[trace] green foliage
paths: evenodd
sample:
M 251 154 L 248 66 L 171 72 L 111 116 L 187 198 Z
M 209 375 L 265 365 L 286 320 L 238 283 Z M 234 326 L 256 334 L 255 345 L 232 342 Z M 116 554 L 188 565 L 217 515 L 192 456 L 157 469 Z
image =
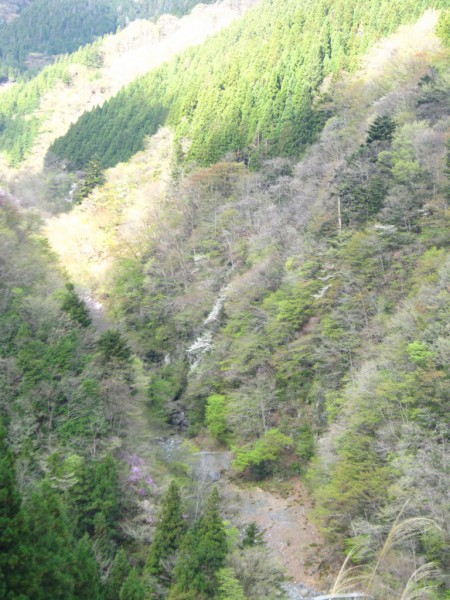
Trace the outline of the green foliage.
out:
M 1 413 L 7 415 L 12 452 L 6 445 L 3 429 L 0 436 L 1 455 L 0 466 L 0 518 L 3 522 L 0 543 L 7 570 L 1 569 L 0 585 L 1 597 L 73 600 L 103 597 L 103 587 L 96 558 L 101 536 L 105 546 L 118 539 L 118 525 L 122 510 L 117 462 L 106 449 L 117 413 L 112 406 L 103 402 L 102 387 L 107 389 L 113 376 L 115 385 L 123 379 L 124 371 L 119 365 L 103 376 L 94 366 L 94 348 L 92 332 L 85 329 L 86 313 L 69 283 L 62 299 L 60 291 L 66 281 L 52 262 L 54 258 L 36 234 L 36 221 L 5 203 L 0 208 L 0 226 L 4 259 L 0 267 L 2 313 L 0 319 L 0 333 L 2 358 L 0 370 Z M 14 461 L 19 474 L 25 501 L 20 499 L 15 482 Z M 120 389 L 122 402 L 130 392 L 125 382 Z M 95 537 L 95 556 L 91 539 Z
M 289 290 L 287 297 L 280 296 L 278 303 L 278 320 L 285 321 L 294 328 L 298 329 L 304 325 L 308 319 L 313 314 L 314 294 L 320 289 L 321 285 L 319 281 L 312 279 L 306 281 L 302 280 L 294 287 Z
M 415 341 L 407 345 L 407 353 L 411 361 L 417 365 L 424 367 L 430 360 L 436 356 L 435 353 L 430 350 L 429 349 L 426 343 L 419 341 Z
M 246 600 L 246 597 L 240 583 L 236 578 L 232 569 L 228 568 L 223 568 L 218 571 L 217 576 L 219 584 L 218 592 L 218 600 Z
M 120 514 L 120 498 L 118 464 L 111 455 L 107 455 L 104 459 L 96 462 L 88 463 L 80 475 L 77 485 L 73 488 L 70 499 L 76 506 L 79 517 L 78 527 L 81 532 L 86 531 L 92 535 L 95 529 L 95 517 L 99 514 L 103 515 L 106 525 L 109 529 L 110 534 L 116 533 L 118 521 Z
M 370 126 L 368 132 L 366 143 L 370 144 L 376 141 L 384 141 L 391 142 L 397 126 L 394 120 L 388 115 L 379 115 L 373 122 Z
M 166 585 L 170 585 L 172 578 L 172 569 L 174 562 L 174 556 L 179 547 L 186 530 L 186 523 L 183 517 L 183 511 L 179 489 L 175 482 L 172 481 L 167 492 L 162 501 L 160 517 L 153 537 L 145 567 L 145 572 L 154 576 L 161 576 Z
M 435 514 L 445 531 L 448 418 L 448 293 L 446 181 L 444 175 L 446 129 L 445 80 L 430 68 L 429 80 L 407 86 L 410 102 L 392 111 L 398 125 L 394 135 L 360 147 L 369 108 L 355 101 L 340 81 L 336 100 L 328 101 L 338 117 L 329 123 L 320 142 L 295 169 L 286 169 L 286 161 L 271 161 L 257 175 L 234 163 L 221 163 L 179 179 L 158 208 L 158 221 L 147 228 L 136 256 L 122 254 L 108 290 L 120 331 L 133 331 L 133 344 L 151 371 L 149 398 L 153 408 L 174 401 L 192 409 L 198 427 L 204 417 L 211 434 L 236 441 L 236 467 L 258 477 L 290 465 L 297 455 L 302 469 L 315 452 L 314 436 L 327 435 L 308 474 L 315 494 L 316 514 L 328 536 L 359 550 L 354 560 L 365 562 L 370 544 L 408 499 L 409 514 Z M 31 223 L 10 210 L 2 215 L 1 308 L 0 316 L 2 408 L 12 422 L 14 446 L 25 487 L 37 463 L 47 471 L 61 508 L 50 507 L 68 527 L 54 543 L 58 550 L 65 538 L 68 551 L 54 568 L 73 566 L 64 584 L 68 599 L 74 590 L 96 589 L 97 579 L 84 533 L 94 536 L 97 555 L 101 537 L 120 543 L 117 465 L 106 459 L 105 438 L 121 419 L 112 407 L 124 404 L 130 352 L 119 332 L 105 332 L 92 357 L 92 331 L 86 332 L 77 319 L 68 319 L 45 286 L 53 279 L 45 275 L 48 257 L 32 233 Z M 287 42 L 285 58 L 278 55 L 286 32 L 284 16 L 276 16 L 264 35 L 255 36 L 263 67 L 248 63 L 263 83 L 241 91 L 242 112 L 213 137 L 214 126 L 204 127 L 203 114 L 214 117 L 216 96 L 233 95 L 225 71 L 208 73 L 211 90 L 198 68 L 199 84 L 172 123 L 178 123 L 178 149 L 189 157 L 213 161 L 216 151 L 238 147 L 240 159 L 248 161 L 246 134 L 256 127 L 250 154 L 256 163 L 272 150 L 290 153 L 295 126 L 284 116 L 283 89 L 290 93 L 302 68 L 289 59 L 313 65 L 311 56 L 299 57 Z M 219 514 L 206 526 L 206 514 L 170 548 L 165 544 L 178 529 L 159 522 L 147 564 L 153 578 L 146 594 L 165 594 L 164 583 L 173 583 L 169 597 L 197 600 L 224 594 L 258 598 L 275 596 L 280 576 L 269 571 L 260 547 L 249 542 L 225 563 L 234 570 L 222 573 L 226 553 Z M 389 5 L 370 2 L 343 7 L 351 13 L 342 16 L 350 40 L 327 44 L 314 55 L 316 79 L 307 83 L 315 91 L 333 61 L 352 69 L 369 27 L 364 12 L 386 24 L 409 18 L 410 3 Z M 215 343 L 191 371 L 186 356 L 220 290 L 227 289 L 220 316 L 210 327 Z M 445 535 L 426 536 L 414 545 L 414 556 L 438 561 L 449 572 Z M 298 41 L 317 21 L 327 26 L 326 4 L 319 2 L 315 16 L 291 14 L 289 27 Z M 119 557 L 111 600 L 117 600 L 129 570 L 125 556 Z M 158 83 L 136 95 L 134 107 L 144 112 L 142 99 L 164 91 L 165 76 Z M 61 596 L 62 580 L 48 579 L 47 597 Z M 142 593 L 138 573 L 132 574 L 129 595 Z M 315 117 L 309 97 L 301 106 L 301 118 Z M 264 39 L 280 71 L 272 69 L 260 40 Z M 340 194 L 343 221 L 338 229 L 336 198 Z M 212 101 L 209 108 L 195 91 L 199 88 Z M 380 102 L 391 108 L 399 91 Z M 163 73 L 177 74 L 184 58 Z M 235 80 L 254 81 L 239 69 Z M 200 66 L 195 49 L 189 56 L 194 67 Z M 326 409 L 335 421 L 327 431 Z M 59 448 L 49 460 L 46 448 Z M 221 134 L 242 132 L 242 139 Z M 179 88 L 173 84 L 174 109 Z M 406 556 L 399 547 L 398 566 Z M 42 564 L 44 575 L 53 558 Z M 413 11 L 429 5 L 419 1 Z M 305 67 L 300 87 L 310 71 Z M 251 586 L 243 573 L 252 573 Z M 245 122 L 248 131 L 234 126 Z
M 119 596 L 120 600 L 144 600 L 146 596 L 146 592 L 145 587 L 138 574 L 137 570 L 134 567 L 121 587 Z
M 13 455 L 6 442 L 6 432 L 0 420 L 0 596 L 5 599 L 16 598 L 28 579 L 24 566 L 27 558 L 25 548 L 23 517 L 21 510 L 21 498 L 17 486 Z
M 120 600 L 119 596 L 122 586 L 130 573 L 130 565 L 126 556 L 125 552 L 122 547 L 116 554 L 113 564 L 106 583 L 105 596 L 105 600 Z
M 80 55 L 80 62 L 86 66 L 91 69 L 100 69 L 103 65 L 103 55 L 102 51 L 101 46 L 98 42 L 91 44 L 78 51 L 77 55 Z
M 131 352 L 125 340 L 119 331 L 115 330 L 106 330 L 101 336 L 98 342 L 98 348 L 100 352 L 102 360 L 105 363 L 113 362 L 116 363 L 129 363 L 131 356 Z
M 205 416 L 205 422 L 209 431 L 214 438 L 223 443 L 226 443 L 229 436 L 229 428 L 227 422 L 227 417 L 228 411 L 226 399 L 223 395 L 215 394 L 208 397 L 207 402 Z
M 378 213 L 382 207 L 389 188 L 389 178 L 379 162 L 373 159 L 371 148 L 362 147 L 358 153 L 351 157 L 345 170 L 339 174 L 336 184 L 337 194 L 340 198 L 343 223 L 354 227 L 359 225 Z
M 446 46 L 450 46 L 450 10 L 442 10 L 436 28 L 436 34 L 441 38 L 443 42 Z
M 105 179 L 101 170 L 100 164 L 97 158 L 93 157 L 89 162 L 86 167 L 85 177 L 76 196 L 77 201 L 80 202 L 85 198 L 90 195 L 94 188 L 104 183 Z
M 314 456 L 315 448 L 315 443 L 314 434 L 310 425 L 308 424 L 303 424 L 299 429 L 298 435 L 295 442 L 296 453 L 302 461 L 307 462 Z
M 216 487 L 210 496 L 206 507 L 201 517 L 187 533 L 181 545 L 179 558 L 174 571 L 174 584 L 170 591 L 168 598 L 172 600 L 180 598 L 204 600 L 215 597 L 218 587 L 217 572 L 223 565 L 227 552 L 227 543 L 225 530 L 219 512 L 219 497 Z
M 74 553 L 74 574 L 75 582 L 73 594 L 75 598 L 85 599 L 96 598 L 101 598 L 102 587 L 99 570 L 94 554 L 92 544 L 88 536 L 86 534 L 76 545 Z
M 239 447 L 234 447 L 233 450 L 235 455 L 235 459 L 233 463 L 234 468 L 241 472 L 249 467 L 254 471 L 256 475 L 261 474 L 263 476 L 269 472 L 274 462 L 278 460 L 285 449 L 290 447 L 293 443 L 292 439 L 280 432 L 276 427 L 265 432 L 261 438 L 249 446 Z
M 32 578 L 30 583 L 29 596 L 38 600 L 43 600 L 50 597 L 60 599 L 73 597 L 73 590 L 75 582 L 73 574 L 77 566 L 73 561 L 73 534 L 67 513 L 61 500 L 47 482 L 42 485 L 40 490 L 32 495 L 27 506 L 26 522 L 30 537 L 34 541 L 30 562 Z
M 353 69 L 357 63 L 357 57 L 381 36 L 394 31 L 399 24 L 415 19 L 430 3 L 411 0 L 387 4 L 381 0 L 336 1 L 322 0 L 311 11 L 308 1 L 284 0 L 283 5 L 267 0 L 226 31 L 140 79 L 107 103 L 82 117 L 70 130 L 66 136 L 55 141 L 50 152 L 70 161 L 79 169 L 97 154 L 103 167 L 109 167 L 126 160 L 143 147 L 144 138 L 156 132 L 159 126 L 167 124 L 175 128 L 177 141 L 190 141 L 183 159 L 204 165 L 218 161 L 228 150 L 247 157 L 257 166 L 265 158 L 273 156 L 297 156 L 313 140 L 323 124 L 325 115 L 314 103 L 324 77 L 344 68 Z
M 184 361 L 179 360 L 165 366 L 154 373 L 150 378 L 148 389 L 149 403 L 153 414 L 161 414 L 167 418 L 167 408 L 169 403 L 178 399 L 185 387 L 186 383 L 186 372 L 187 368 Z
M 436 528 L 430 528 L 430 530 L 423 533 L 420 541 L 426 556 L 427 560 L 432 562 L 440 566 L 444 570 L 448 569 L 450 562 L 450 550 L 448 546 L 448 541 L 444 532 Z
M 91 318 L 85 304 L 78 296 L 75 291 L 74 285 L 69 282 L 66 286 L 66 292 L 62 300 L 61 309 L 66 312 L 67 312 L 71 319 L 77 322 L 84 327 L 88 327 L 92 322 Z
M 65 79 L 68 74 L 67 61 L 63 60 L 46 68 L 36 77 L 29 82 L 20 82 L 2 92 L 2 101 L 0 107 L 0 151 L 5 152 L 12 164 L 18 164 L 27 156 L 36 136 L 39 131 L 39 120 L 33 113 L 39 105 L 41 97 L 48 91 L 56 86 L 57 82 Z
M 245 529 L 243 538 L 242 543 L 242 547 L 251 547 L 265 544 L 264 535 L 264 531 L 260 529 L 256 522 L 251 522 Z
M 383 465 L 372 446 L 372 441 L 370 437 L 360 435 L 359 437 L 349 436 L 342 440 L 338 452 L 338 460 L 333 470 L 333 475 L 331 481 L 323 487 L 317 489 L 316 493 L 321 495 L 321 507 L 326 508 L 327 522 L 326 532 L 330 535 L 342 534 L 355 516 L 369 510 L 379 510 L 387 500 L 387 484 L 390 480 L 390 469 Z
M 116 31 L 119 25 L 122 26 L 137 18 L 153 18 L 164 12 L 179 14 L 186 14 L 195 4 L 195 0 L 166 0 L 162 3 L 155 0 L 101 0 L 88 4 L 79 0 L 33 0 L 26 5 L 16 18 L 6 24 L 0 24 L 0 79 L 12 74 L 16 75 L 26 70 L 28 55 L 53 55 L 69 53 L 105 34 Z M 85 62 L 89 67 L 98 67 L 100 56 L 91 51 Z M 206 5 L 211 0 L 206 0 Z

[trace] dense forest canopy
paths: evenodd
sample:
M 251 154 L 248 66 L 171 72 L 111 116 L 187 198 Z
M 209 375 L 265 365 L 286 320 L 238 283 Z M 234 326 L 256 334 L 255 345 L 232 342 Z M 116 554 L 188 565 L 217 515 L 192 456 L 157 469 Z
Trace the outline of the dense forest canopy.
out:
M 39 208 L 25 208 L 19 185 L 26 173 L 18 171 L 0 188 L 0 596 L 13 600 L 55 599 L 130 600 L 268 600 L 314 597 L 304 586 L 286 582 L 286 573 L 273 558 L 274 548 L 285 559 L 310 548 L 301 573 L 316 585 L 344 595 L 357 590 L 375 600 L 448 600 L 450 585 L 449 451 L 450 167 L 450 60 L 449 11 L 424 10 L 445 7 L 447 2 L 265 0 L 233 26 L 138 80 L 101 107 L 85 114 L 49 151 L 46 168 L 31 181 L 40 181 L 48 205 L 64 212 L 42 222 Z M 39 98 L 59 83 L 70 86 L 70 66 L 77 60 L 95 78 L 101 54 L 97 41 L 2 94 L 0 143 L 18 165 L 24 157 L 39 126 Z M 291 537 L 278 541 L 275 515 L 269 532 L 242 517 L 239 506 L 245 501 L 251 515 L 258 513 L 258 498 L 271 496 L 307 513 L 307 529 L 287 519 Z M 218 461 L 205 471 L 206 455 Z
M 328 112 L 318 101 L 320 87 L 325 77 L 341 70 L 354 70 L 361 53 L 382 36 L 393 31 L 402 23 L 411 22 L 431 6 L 440 6 L 439 2 L 421 1 L 381 2 L 377 0 L 339 2 L 299 0 L 285 1 L 281 11 L 279 2 L 264 0 L 261 5 L 251 11 L 237 24 L 197 49 L 190 50 L 176 60 L 142 78 L 101 107 L 88 113 L 73 126 L 67 135 L 55 142 L 49 151 L 79 168 L 97 154 L 105 168 L 126 160 L 143 147 L 144 136 L 152 134 L 164 123 L 175 127 L 180 157 L 202 165 L 214 163 L 227 151 L 233 151 L 256 164 L 261 158 L 273 156 L 297 156 L 313 139 L 322 126 Z
M 54 55 L 69 53 L 105 34 L 114 32 L 136 18 L 153 18 L 165 13 L 180 15 L 187 12 L 196 4 L 196 0 L 94 0 L 87 3 L 82 0 L 34 0 L 23 4 L 23 9 L 16 18 L 5 24 L 0 24 L 0 79 L 12 79 L 28 68 L 39 67 L 44 59 Z M 205 5 L 212 0 L 205 0 Z

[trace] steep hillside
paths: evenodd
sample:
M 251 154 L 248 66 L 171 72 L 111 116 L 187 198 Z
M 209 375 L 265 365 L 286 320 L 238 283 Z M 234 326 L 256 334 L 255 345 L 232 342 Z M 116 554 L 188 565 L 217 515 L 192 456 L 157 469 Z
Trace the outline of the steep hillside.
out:
M 379 43 L 364 59 L 356 75 L 340 77 L 323 91 L 323 111 L 332 115 L 301 162 L 278 158 L 263 162 L 259 171 L 251 173 L 243 162 L 226 161 L 185 173 L 173 157 L 154 163 L 154 144 L 171 141 L 164 129 L 130 163 L 105 172 L 107 181 L 76 209 L 50 225 L 47 235 L 72 274 L 109 306 L 111 317 L 121 323 L 150 373 L 148 405 L 154 416 L 195 436 L 205 428 L 217 443 L 233 449 L 235 472 L 251 479 L 304 474 L 316 499 L 315 517 L 330 541 L 327 563 L 334 564 L 343 546 L 350 550 L 355 570 L 340 578 L 335 589 L 365 589 L 376 598 L 399 597 L 414 585 L 413 571 L 436 581 L 435 596 L 423 590 L 417 597 L 445 597 L 450 565 L 446 476 L 448 467 L 448 282 L 449 56 L 433 33 L 439 15 L 429 11 L 418 23 Z M 397 516 L 398 525 L 378 559 L 374 559 Z M 81 247 L 86 251 L 82 262 L 75 258 Z M 92 235 L 75 223 L 89 223 Z
M 110 330 L 99 337 L 92 328 L 87 308 L 55 263 L 55 259 L 40 234 L 40 221 L 36 215 L 24 214 L 2 193 L 0 200 L 1 278 L 0 357 L 0 517 L 1 527 L 0 594 L 1 598 L 99 598 L 104 586 L 101 580 L 109 571 L 116 546 L 123 537 L 121 525 L 125 496 L 121 482 L 123 466 L 112 456 L 123 428 L 123 410 L 120 405 L 132 395 L 133 375 L 129 350 L 118 332 Z
M 20 173 L 5 182 L 18 199 L 1 190 L 0 445 L 0 518 L 6 552 L 0 553 L 0 596 L 16 600 L 93 598 L 100 600 L 305 600 L 316 595 L 306 584 L 341 595 L 356 591 L 374 600 L 448 600 L 450 564 L 449 466 L 449 293 L 450 59 L 449 12 L 433 10 L 434 2 L 264 0 L 230 28 L 145 75 L 97 108 L 93 108 L 149 66 L 148 34 L 162 35 L 177 24 L 167 16 L 157 27 L 140 21 L 47 69 L 29 83 L 2 92 L 2 144 L 8 153 L 18 143 L 18 163 L 32 150 Z M 41 173 L 39 159 L 60 128 L 65 130 L 84 108 L 91 108 L 54 144 Z M 196 9 L 190 19 L 224 13 L 234 19 L 230 5 Z M 55 214 L 43 226 L 34 211 L 51 207 Z M 153 47 L 186 39 L 183 27 Z M 277 554 L 295 579 L 289 585 L 273 554 Z M 53 107 L 54 89 L 61 93 L 61 105 Z
M 2 0 L 0 3 L 0 24 L 7 23 L 14 19 L 20 12 L 24 8 L 29 4 L 30 0 Z
M 95 0 L 87 3 L 80 0 L 31 0 L 30 2 L 16 3 L 11 7 L 8 3 L 4 3 L 6 25 L 0 23 L 0 79 L 13 79 L 24 70 L 40 68 L 52 60 L 52 56 L 72 52 L 82 46 L 93 41 L 98 37 L 112 32 L 138 18 L 151 19 L 165 13 L 180 15 L 185 14 L 197 4 L 196 0 L 166 0 L 162 2 L 158 0 L 120 0 Z M 16 18 L 11 19 L 15 7 L 21 9 Z M 205 0 L 204 4 L 208 4 L 212 0 Z
M 108 36 L 47 68 L 29 82 L 19 83 L 1 92 L 0 117 L 0 149 L 12 165 L 19 165 L 24 159 L 29 158 L 24 167 L 27 172 L 41 170 L 43 157 L 55 138 L 66 133 L 69 127 L 87 110 L 100 105 L 136 78 L 170 59 L 190 45 L 199 44 L 208 36 L 227 26 L 254 4 L 254 0 L 242 0 L 235 2 L 229 0 L 209 6 L 200 6 L 194 9 L 191 14 L 180 19 L 167 15 L 162 17 L 155 23 L 142 20 L 136 21 L 114 36 Z M 5 165 L 4 171 L 9 172 Z
M 228 151 L 236 152 L 236 158 L 257 164 L 263 157 L 299 155 L 320 130 L 326 117 L 326 110 L 319 102 L 318 93 L 325 78 L 342 69 L 354 69 L 359 55 L 380 37 L 393 31 L 400 23 L 414 21 L 427 7 L 440 6 L 439 2 L 402 1 L 397 4 L 378 0 L 339 2 L 284 1 L 282 11 L 279 3 L 266 0 L 233 27 L 210 41 L 200 49 L 193 50 L 169 64 L 141 79 L 106 104 L 88 113 L 74 125 L 66 136 L 56 141 L 51 148 L 51 153 L 78 167 L 85 165 L 96 154 L 105 168 L 129 159 L 142 146 L 145 136 L 154 133 L 160 125 L 167 124 L 175 128 L 179 157 L 205 166 L 218 160 Z

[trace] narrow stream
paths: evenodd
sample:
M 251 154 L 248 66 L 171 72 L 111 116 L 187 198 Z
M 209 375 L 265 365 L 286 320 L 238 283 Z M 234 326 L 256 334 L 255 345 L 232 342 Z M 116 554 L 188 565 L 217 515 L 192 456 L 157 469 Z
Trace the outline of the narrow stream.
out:
M 253 520 L 266 532 L 265 538 L 268 546 L 283 565 L 292 580 L 283 586 L 289 600 L 309 600 L 320 595 L 313 588 L 318 577 L 306 574 L 310 553 L 317 554 L 317 547 L 320 543 L 315 530 L 308 520 L 302 497 L 294 487 L 292 497 L 283 497 L 276 493 L 256 487 L 248 487 L 236 484 L 232 476 L 232 453 L 228 450 L 200 450 L 192 452 L 184 446 L 182 435 L 173 435 L 168 438 L 155 438 L 145 431 L 144 406 L 144 394 L 137 405 L 130 408 L 128 418 L 137 422 L 129 429 L 135 431 L 133 440 L 128 439 L 126 444 L 128 461 L 130 465 L 130 478 L 143 478 L 147 471 L 144 447 L 150 443 L 158 445 L 165 462 L 183 462 L 188 466 L 195 486 L 195 511 L 199 514 L 203 503 L 213 485 L 217 485 L 224 500 L 225 517 L 242 530 Z M 203 323 L 203 331 L 187 351 L 191 359 L 191 370 L 200 363 L 203 354 L 211 348 L 213 343 L 213 334 L 219 323 L 226 297 L 227 287 L 223 287 L 210 312 Z M 100 333 L 115 325 L 107 319 L 103 306 L 91 295 L 84 293 L 83 298 L 90 312 L 95 327 Z M 146 523 L 151 523 L 154 517 L 153 511 L 147 512 L 144 498 L 142 504 L 143 537 Z M 297 545 L 296 539 L 301 540 L 304 547 Z

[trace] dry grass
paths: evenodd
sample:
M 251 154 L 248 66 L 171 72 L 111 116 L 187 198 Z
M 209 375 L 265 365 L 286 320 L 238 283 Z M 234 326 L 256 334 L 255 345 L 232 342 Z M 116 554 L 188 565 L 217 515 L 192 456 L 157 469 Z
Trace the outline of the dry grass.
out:
M 390 589 L 386 591 L 386 584 L 383 580 L 384 565 L 388 563 L 395 548 L 408 542 L 414 541 L 431 530 L 439 529 L 437 525 L 432 519 L 425 517 L 415 517 L 402 520 L 402 516 L 406 508 L 407 502 L 399 513 L 386 538 L 381 549 L 376 552 L 374 564 L 368 566 L 364 565 L 349 566 L 356 550 L 354 548 L 347 556 L 337 576 L 330 594 L 340 594 L 360 589 L 368 598 L 384 598 L 388 592 L 390 598 L 396 597 L 402 600 L 413 600 L 417 598 L 423 598 L 427 590 L 433 588 L 432 584 L 424 585 L 429 580 L 436 575 L 437 571 L 433 563 L 427 563 L 416 568 L 408 579 L 400 592 Z M 383 588 L 380 596 L 380 588 Z

